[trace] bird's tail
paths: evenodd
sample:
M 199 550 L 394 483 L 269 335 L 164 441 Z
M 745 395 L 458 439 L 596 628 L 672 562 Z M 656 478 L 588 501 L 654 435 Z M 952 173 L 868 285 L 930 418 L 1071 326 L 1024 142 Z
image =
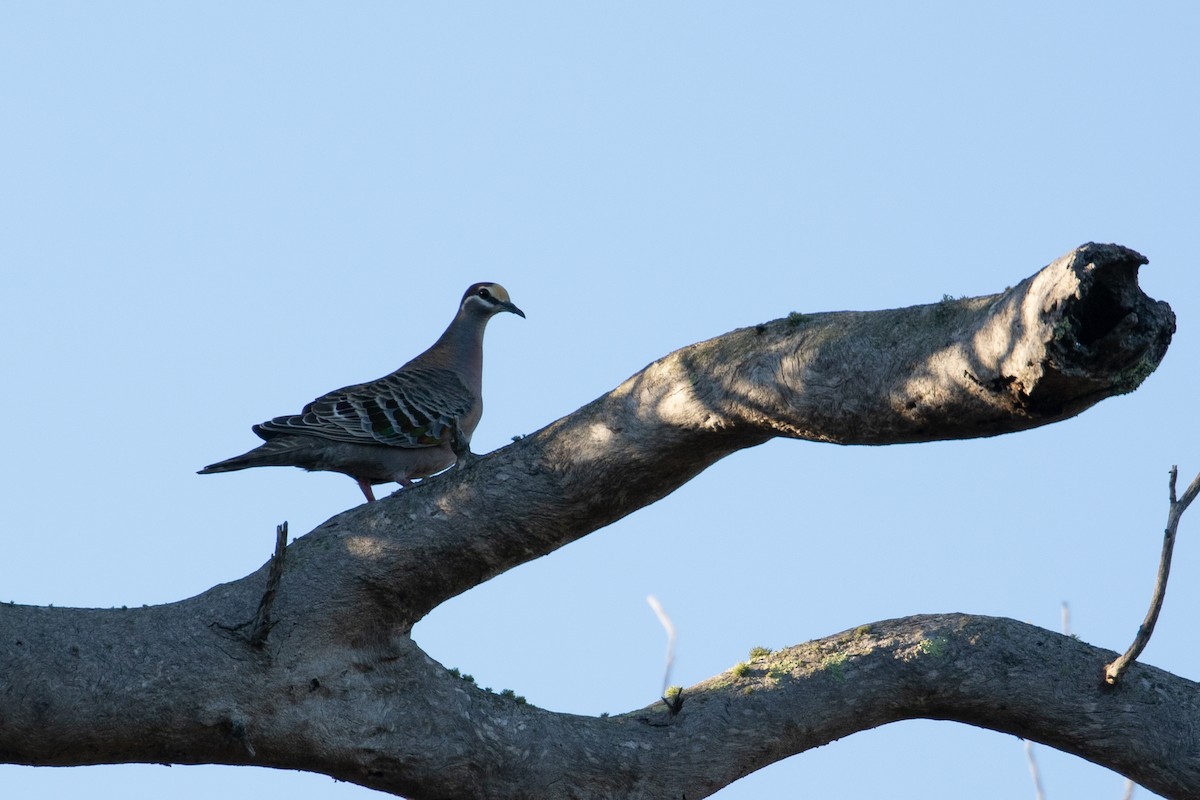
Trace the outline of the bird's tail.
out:
M 196 475 L 210 475 L 213 473 L 233 473 L 233 471 L 250 467 L 254 467 L 254 465 L 247 461 L 246 456 L 237 456 L 233 458 L 227 458 L 214 464 L 209 464 L 208 467 L 196 471 Z
M 200 470 L 196 474 L 209 474 L 236 471 L 253 467 L 272 466 L 291 466 L 296 464 L 292 452 L 296 448 L 284 437 L 267 442 L 245 453 L 207 466 Z
M 240 470 L 260 465 L 260 463 L 248 457 L 250 454 L 248 453 L 243 455 L 224 460 L 207 466 L 197 472 L 197 474 L 209 474 L 234 471 Z

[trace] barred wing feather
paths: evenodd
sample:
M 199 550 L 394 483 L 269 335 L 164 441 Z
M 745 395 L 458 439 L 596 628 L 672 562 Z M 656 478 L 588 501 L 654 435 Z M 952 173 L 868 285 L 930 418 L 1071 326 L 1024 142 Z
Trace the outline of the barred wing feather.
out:
M 406 448 L 434 447 L 444 440 L 454 424 L 470 411 L 476 399 L 453 370 L 411 368 L 399 371 L 373 382 L 351 386 L 330 392 L 306 405 L 300 414 L 275 418 L 254 427 L 255 432 L 265 439 L 280 433 L 299 433 L 339 441 L 366 444 L 381 444 Z

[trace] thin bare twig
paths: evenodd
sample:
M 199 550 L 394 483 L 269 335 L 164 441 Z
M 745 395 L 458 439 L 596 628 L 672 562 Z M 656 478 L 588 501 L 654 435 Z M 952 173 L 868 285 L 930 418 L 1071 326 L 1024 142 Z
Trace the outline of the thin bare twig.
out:
M 675 656 L 674 652 L 676 636 L 675 627 L 658 599 L 653 595 L 648 595 L 646 599 L 667 634 L 667 645 L 664 675 L 662 690 L 665 695 L 669 686 L 671 672 Z
M 282 575 L 288 534 L 288 525 L 286 521 L 277 526 L 275 549 L 271 559 L 266 588 L 255 617 L 250 621 L 251 630 L 247 638 L 252 646 L 261 648 L 275 623 L 271 618 L 271 610 Z
M 227 626 L 218 622 L 210 624 L 231 638 L 242 641 L 256 648 L 262 647 L 275 623 L 271 618 L 271 611 L 282 575 L 288 535 L 288 525 L 286 521 L 276 527 L 276 536 L 275 549 L 270 561 L 266 588 L 255 614 L 251 619 L 233 626 Z
M 654 595 L 648 595 L 647 601 L 667 633 L 667 645 L 666 662 L 664 674 L 662 699 L 672 717 L 681 710 L 683 702 L 683 696 L 682 687 L 670 686 L 670 675 L 675 657 L 674 653 L 676 634 L 675 627 L 659 601 Z
M 1200 473 L 1195 477 L 1180 499 L 1176 497 L 1177 465 L 1170 469 L 1169 492 L 1170 501 L 1168 519 L 1151 606 L 1130 647 L 1124 654 L 1105 667 L 1105 680 L 1110 685 L 1116 685 L 1127 668 L 1141 653 L 1149 642 L 1163 604 L 1178 524 L 1183 513 L 1200 492 Z
M 1044 800 L 1045 796 L 1041 781 L 1037 763 L 1034 754 L 1033 744 L 1028 740 L 1024 740 L 1024 748 L 1035 790 L 1035 794 L 1036 800 Z

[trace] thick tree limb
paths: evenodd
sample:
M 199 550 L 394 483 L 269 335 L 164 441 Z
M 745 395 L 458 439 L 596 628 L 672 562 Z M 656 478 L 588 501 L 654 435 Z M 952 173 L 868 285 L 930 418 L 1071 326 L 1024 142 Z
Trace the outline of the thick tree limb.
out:
M 1137 386 L 1161 361 L 1175 326 L 1169 306 L 1146 297 L 1135 283 L 1142 256 L 1116 245 L 1086 245 L 1002 294 L 896 310 L 795 316 L 737 331 L 682 349 L 648 366 L 612 392 L 520 442 L 378 503 L 344 512 L 290 546 L 262 648 L 221 636 L 218 629 L 250 618 L 260 601 L 268 569 L 179 603 L 127 611 L 0 606 L 0 761 L 28 764 L 148 762 L 256 764 L 313 771 L 415 797 L 546 797 L 701 797 L 764 764 L 865 728 L 913 717 L 953 719 L 1034 739 L 1105 764 L 1170 797 L 1200 796 L 1200 766 L 1190 736 L 1198 722 L 1195 684 L 1138 664 L 1118 687 L 1101 689 L 1100 650 L 1008 620 L 947 616 L 894 621 L 775 654 L 743 679 L 726 675 L 687 690 L 682 711 L 673 717 L 652 708 L 607 720 L 555 714 L 480 691 L 431 661 L 407 636 L 413 624 L 438 604 L 507 569 L 552 551 L 669 493 L 725 454 L 779 436 L 843 443 L 879 444 L 993 435 L 1054 422 Z
M 886 311 L 829 313 L 787 318 L 739 330 L 679 350 L 651 364 L 606 395 L 540 431 L 472 465 L 456 483 L 439 482 L 439 491 L 404 493 L 368 513 L 386 530 L 406 529 L 404 535 L 371 538 L 371 546 L 385 549 L 374 584 L 388 608 L 414 601 L 412 622 L 446 599 L 516 565 L 556 549 L 670 493 L 706 467 L 733 451 L 781 436 L 847 444 L 880 444 L 988 436 L 1027 429 L 1068 418 L 1107 397 L 1133 390 L 1160 363 L 1175 327 L 1170 307 L 1143 294 L 1135 281 L 1143 256 L 1117 245 L 1085 245 L 1001 294 Z M 469 516 L 487 508 L 488 537 L 480 537 Z M 396 586 L 405 587 L 404 598 L 387 597 Z
M 444 671 L 402 634 L 363 643 L 337 658 L 327 648 L 306 658 L 300 644 L 326 645 L 297 631 L 289 640 L 287 661 L 269 669 L 262 661 L 206 644 L 187 603 L 145 611 L 92 612 L 102 631 L 91 645 L 66 622 L 76 611 L 34 621 L 46 634 L 17 644 L 17 677 L 57 691 L 6 697 L 0 758 L 11 763 L 71 764 L 119 761 L 249 764 L 311 770 L 414 798 L 455 797 L 700 798 L 768 763 L 889 722 L 917 718 L 959 721 L 1035 740 L 1117 770 L 1168 798 L 1200 797 L 1200 752 L 1191 733 L 1200 723 L 1200 685 L 1138 663 L 1118 687 L 1104 687 L 1101 666 L 1113 653 L 1013 620 L 959 615 L 915 617 L 878 623 L 754 659 L 743 678 L 729 672 L 686 690 L 682 712 L 672 717 L 661 703 L 617 717 L 595 719 L 545 711 L 482 690 Z M 4 613 L 6 628 L 14 616 L 54 614 L 55 610 L 16 607 Z

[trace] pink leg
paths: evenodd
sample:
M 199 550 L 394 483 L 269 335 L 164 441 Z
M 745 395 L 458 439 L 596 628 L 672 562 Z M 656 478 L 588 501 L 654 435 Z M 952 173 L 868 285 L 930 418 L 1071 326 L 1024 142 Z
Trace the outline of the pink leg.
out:
M 411 488 L 417 484 L 402 474 L 393 476 L 391 479 L 402 487 L 391 494 L 393 495 L 403 490 L 404 489 Z
M 375 498 L 373 492 L 371 484 L 367 481 L 363 479 L 356 479 L 359 487 L 365 495 L 367 502 L 375 502 Z

